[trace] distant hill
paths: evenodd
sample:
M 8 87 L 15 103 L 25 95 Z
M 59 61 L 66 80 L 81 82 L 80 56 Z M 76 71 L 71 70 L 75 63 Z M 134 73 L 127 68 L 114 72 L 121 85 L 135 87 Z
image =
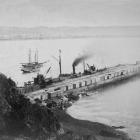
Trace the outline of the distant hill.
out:
M 35 27 L 31 28 L 15 27 L 0 27 L 0 40 L 21 40 L 38 39 L 51 39 L 70 38 L 79 38 L 100 37 L 140 37 L 140 26 L 115 26 L 109 27 Z

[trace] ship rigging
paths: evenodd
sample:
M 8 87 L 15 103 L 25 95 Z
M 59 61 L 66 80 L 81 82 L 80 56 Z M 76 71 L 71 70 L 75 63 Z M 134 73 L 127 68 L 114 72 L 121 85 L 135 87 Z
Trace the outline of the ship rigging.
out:
M 29 51 L 29 62 L 27 63 L 21 63 L 22 66 L 21 71 L 24 73 L 30 73 L 35 72 L 39 72 L 41 67 L 43 67 L 43 64 L 49 62 L 47 61 L 40 63 L 38 61 L 38 50 L 36 50 L 35 55 L 34 62 L 32 62 L 31 57 L 31 48 Z

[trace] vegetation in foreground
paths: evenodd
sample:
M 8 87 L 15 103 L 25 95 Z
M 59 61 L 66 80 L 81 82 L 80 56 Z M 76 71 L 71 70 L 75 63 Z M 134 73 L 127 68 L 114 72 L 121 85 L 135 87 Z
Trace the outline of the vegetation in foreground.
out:
M 121 132 L 117 131 L 113 128 L 99 123 L 95 123 L 87 121 L 83 121 L 75 119 L 70 116 L 63 111 L 61 110 L 53 110 L 53 111 L 48 108 L 44 106 L 40 106 L 40 105 L 36 103 L 32 104 L 24 95 L 18 94 L 15 82 L 11 79 L 2 74 L 0 74 L 0 139 L 3 140 L 130 140 L 127 135 Z

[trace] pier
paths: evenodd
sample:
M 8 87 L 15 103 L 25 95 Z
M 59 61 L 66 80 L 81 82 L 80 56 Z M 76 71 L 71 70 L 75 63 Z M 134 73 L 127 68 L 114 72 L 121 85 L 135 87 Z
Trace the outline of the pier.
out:
M 26 96 L 32 100 L 36 99 L 36 98 L 45 100 L 46 99 L 48 98 L 48 93 L 50 93 L 52 97 L 54 97 L 58 95 L 63 96 L 68 94 L 71 93 L 77 94 L 77 93 L 82 91 L 85 90 L 91 90 L 107 84 L 115 82 L 121 80 L 140 74 L 140 62 L 136 62 L 136 64 L 117 65 L 118 66 L 107 68 L 102 71 L 97 71 L 96 73 L 87 75 L 78 75 L 78 76 L 74 78 L 70 78 L 63 80 L 59 82 L 53 83 L 49 85 L 46 85 L 46 87 L 41 89 L 40 89 L 38 85 L 30 84 L 20 88 L 18 88 L 21 93 L 26 95 Z

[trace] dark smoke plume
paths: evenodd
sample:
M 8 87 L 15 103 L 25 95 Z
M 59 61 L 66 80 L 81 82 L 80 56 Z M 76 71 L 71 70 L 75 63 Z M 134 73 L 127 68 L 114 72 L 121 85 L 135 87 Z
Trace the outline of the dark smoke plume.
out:
M 75 67 L 76 66 L 80 63 L 84 61 L 85 60 L 89 59 L 92 55 L 90 54 L 87 54 L 80 56 L 74 60 L 73 64 L 71 65 Z

